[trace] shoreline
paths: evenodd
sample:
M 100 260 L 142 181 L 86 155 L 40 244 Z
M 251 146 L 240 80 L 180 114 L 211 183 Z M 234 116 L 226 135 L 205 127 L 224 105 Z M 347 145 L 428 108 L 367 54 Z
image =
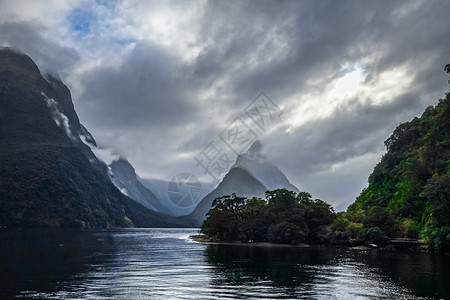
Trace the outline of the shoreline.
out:
M 250 247 L 273 248 L 295 248 L 324 247 L 329 247 L 346 248 L 351 250 L 364 251 L 384 251 L 401 252 L 405 251 L 410 252 L 414 252 L 431 253 L 423 249 L 416 249 L 396 247 L 393 245 L 389 245 L 385 247 L 372 247 L 368 245 L 348 246 L 350 245 L 333 245 L 329 244 L 323 245 L 314 245 L 302 243 L 296 244 L 277 244 L 269 242 L 251 242 L 229 241 L 216 241 L 205 235 L 201 234 L 191 235 L 190 234 L 189 239 L 195 242 L 207 245 L 214 245 L 237 246 Z
M 218 245 L 239 246 L 252 247 L 275 248 L 304 248 L 311 247 L 311 245 L 303 243 L 295 244 L 278 244 L 267 242 L 243 242 L 235 241 L 231 242 L 223 241 L 215 241 L 209 237 L 205 235 L 199 234 L 201 235 L 190 235 L 189 237 L 192 241 L 204 244 L 211 245 Z

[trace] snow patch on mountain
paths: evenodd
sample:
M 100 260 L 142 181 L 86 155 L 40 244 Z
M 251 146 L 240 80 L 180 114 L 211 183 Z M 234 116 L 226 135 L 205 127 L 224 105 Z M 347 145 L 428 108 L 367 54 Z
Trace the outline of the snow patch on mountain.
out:
M 82 126 L 80 132 L 78 133 L 79 139 L 91 149 L 95 156 L 99 161 L 103 161 L 107 166 L 108 170 L 108 175 L 111 181 L 119 190 L 123 195 L 129 196 L 127 189 L 117 183 L 114 177 L 114 175 L 110 166 L 112 162 L 119 160 L 120 156 L 115 153 L 112 149 L 106 148 L 101 148 L 96 145 L 92 135 Z M 54 99 L 49 97 L 43 92 L 41 92 L 42 97 L 43 96 L 47 106 L 50 110 L 53 119 L 57 125 L 65 130 L 67 136 L 76 142 L 80 142 L 75 136 L 70 128 L 70 124 L 69 119 L 61 110 L 60 104 Z
M 120 192 L 146 207 L 152 210 L 168 214 L 171 211 L 163 205 L 160 204 L 158 198 L 140 182 L 139 177 L 135 172 L 135 170 L 127 160 L 119 155 L 113 150 L 109 148 L 98 147 L 92 136 L 85 128 L 81 127 L 79 134 L 80 140 L 91 149 L 96 158 L 100 161 L 105 163 L 107 168 L 107 173 L 110 180 Z

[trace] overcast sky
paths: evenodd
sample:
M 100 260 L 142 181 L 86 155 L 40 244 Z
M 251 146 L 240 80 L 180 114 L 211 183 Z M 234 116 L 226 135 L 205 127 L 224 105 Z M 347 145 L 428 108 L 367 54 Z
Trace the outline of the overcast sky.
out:
M 427 106 L 435 104 L 449 88 L 443 66 L 450 61 L 450 1 L 129 1 L 36 1 L 0 0 L 0 45 L 19 48 L 34 59 L 43 72 L 57 73 L 72 91 L 73 100 L 80 119 L 102 147 L 110 147 L 127 157 L 141 177 L 169 180 L 178 173 L 189 172 L 201 177 L 204 173 L 195 160 L 211 143 L 233 160 L 237 157 L 227 145 L 225 136 L 238 123 L 246 128 L 265 145 L 264 152 L 298 188 L 335 205 L 343 201 L 353 201 L 367 184 L 367 178 L 385 151 L 383 144 L 397 125 L 420 115 Z M 244 112 L 261 103 L 260 92 L 270 97 L 272 119 L 261 127 Z

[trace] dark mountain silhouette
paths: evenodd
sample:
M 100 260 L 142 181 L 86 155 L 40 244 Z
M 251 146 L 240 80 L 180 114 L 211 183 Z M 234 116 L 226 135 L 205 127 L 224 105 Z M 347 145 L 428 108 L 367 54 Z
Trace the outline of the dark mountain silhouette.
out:
M 136 226 L 141 227 L 183 226 L 179 220 L 149 210 L 122 194 L 113 184 L 108 176 L 108 167 L 94 155 L 89 146 L 84 143 L 82 139 L 93 145 L 97 145 L 91 134 L 81 125 L 74 109 L 69 90 L 59 79 L 51 76 L 44 78 L 31 58 L 24 54 L 9 48 L 1 48 L 0 54 L 0 226 L 7 227 L 81 227 L 98 228 Z

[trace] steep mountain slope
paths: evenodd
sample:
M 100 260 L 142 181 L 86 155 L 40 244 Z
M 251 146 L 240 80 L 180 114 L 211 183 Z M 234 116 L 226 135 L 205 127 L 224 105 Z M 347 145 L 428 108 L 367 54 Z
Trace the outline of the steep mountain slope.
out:
M 202 199 L 192 213 L 187 216 L 199 226 L 205 218 L 207 213 L 211 208 L 213 200 L 218 197 L 235 193 L 239 196 L 248 197 L 260 197 L 264 198 L 265 191 L 281 188 L 285 188 L 296 192 L 300 191 L 296 187 L 292 185 L 283 173 L 275 166 L 268 161 L 261 153 L 262 145 L 257 140 L 246 153 L 240 154 L 237 158 L 235 163 L 219 185 Z
M 0 220 L 0 226 L 15 227 L 89 227 L 96 228 L 138 226 L 180 226 L 179 221 L 150 211 L 122 194 L 109 180 L 107 167 L 103 162 L 99 161 L 89 147 L 82 141 L 81 137 L 95 144 L 93 138 L 80 123 L 73 107 L 69 89 L 60 81 L 52 77 L 43 78 L 34 62 L 27 55 L 3 47 L 0 51 Z
M 420 236 L 428 241 L 433 241 L 438 248 L 446 242 L 450 250 L 450 92 L 436 106 L 427 108 L 420 118 L 416 118 L 397 127 L 389 139 L 385 141 L 387 152 L 376 166 L 369 178 L 369 185 L 349 208 L 347 212 L 356 218 L 360 215 L 371 219 L 373 224 L 389 234 L 397 236 Z M 396 225 L 392 226 L 393 220 Z
M 153 192 L 144 186 L 139 179 L 139 178 L 131 164 L 124 158 L 120 157 L 119 159 L 113 161 L 109 166 L 111 171 L 113 183 L 125 194 L 142 205 L 146 207 L 155 211 L 167 214 L 171 214 L 170 210 L 163 206 Z

